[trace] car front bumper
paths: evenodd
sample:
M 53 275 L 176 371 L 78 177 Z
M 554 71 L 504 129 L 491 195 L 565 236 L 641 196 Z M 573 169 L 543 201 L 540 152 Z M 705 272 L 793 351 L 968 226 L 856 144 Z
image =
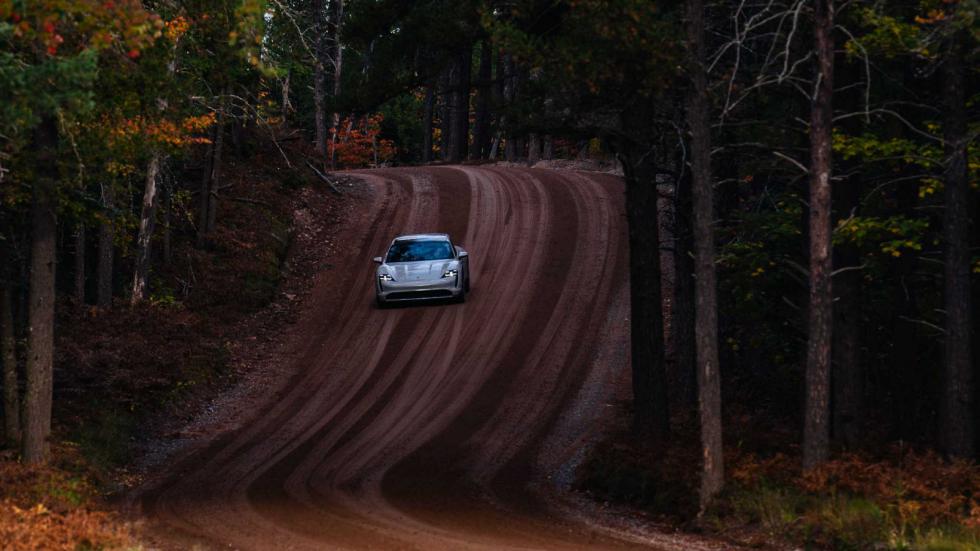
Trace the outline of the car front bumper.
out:
M 403 282 L 399 281 L 378 281 L 376 287 L 377 298 L 380 303 L 423 300 L 435 300 L 457 298 L 464 292 L 461 278 L 457 276 L 449 278 L 442 278 L 434 280 Z

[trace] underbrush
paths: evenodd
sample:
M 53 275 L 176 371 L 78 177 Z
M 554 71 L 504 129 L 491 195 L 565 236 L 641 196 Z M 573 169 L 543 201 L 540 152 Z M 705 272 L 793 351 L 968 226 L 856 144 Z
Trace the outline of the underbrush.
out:
M 598 444 L 580 470 L 580 488 L 599 499 L 636 506 L 680 528 L 702 530 L 748 545 L 764 547 L 781 542 L 810 548 L 852 550 L 875 549 L 954 551 L 980 549 L 980 468 L 972 462 L 947 461 L 930 451 L 921 451 L 895 446 L 882 453 L 841 453 L 821 467 L 803 475 L 799 456 L 792 444 L 780 438 L 770 438 L 768 448 L 781 441 L 784 451 L 755 451 L 739 441 L 725 449 L 727 488 L 705 516 L 697 518 L 699 446 L 693 426 L 682 426 L 669 446 L 634 445 L 635 438 L 623 431 Z
M 12 456 L 0 456 L 0 541 L 3 549 L 12 551 L 31 550 L 60 550 L 135 549 L 137 544 L 130 527 L 116 515 L 101 506 L 102 501 L 92 481 L 98 478 L 84 460 L 76 447 L 61 445 L 54 450 L 55 461 L 44 467 L 29 467 L 12 460 Z
M 224 176 L 232 192 L 219 201 L 218 225 L 203 247 L 197 247 L 192 220 L 174 219 L 170 258 L 155 258 L 149 300 L 133 307 L 118 301 L 109 311 L 65 301 L 59 308 L 55 369 L 55 430 L 62 439 L 74 443 L 98 471 L 107 473 L 132 461 L 133 442 L 143 437 L 146 420 L 152 417 L 188 417 L 187 402 L 212 394 L 235 378 L 230 366 L 230 342 L 237 338 L 235 325 L 276 298 L 290 241 L 290 207 L 298 176 L 285 179 L 276 156 L 255 155 L 247 162 L 229 158 Z
M 52 462 L 45 467 L 27 467 L 17 463 L 14 451 L 0 451 L 0 549 L 116 549 L 136 546 L 129 527 L 105 505 L 104 496 L 123 490 L 134 477 L 124 469 L 134 461 L 140 443 L 166 427 L 178 426 L 192 417 L 200 404 L 237 377 L 231 363 L 234 343 L 260 328 L 249 325 L 252 316 L 276 299 L 288 267 L 286 261 L 291 241 L 291 215 L 295 197 L 311 184 L 303 173 L 278 167 L 278 156 L 267 158 L 259 154 L 242 163 L 230 158 L 224 176 L 231 190 L 219 203 L 218 226 L 202 248 L 195 244 L 192 221 L 183 224 L 176 208 L 169 260 L 161 257 L 162 247 L 153 246 L 160 256 L 154 259 L 149 300 L 134 307 L 118 299 L 110 310 L 63 300 L 58 304 L 56 325 L 54 415 Z M 131 259 L 122 258 L 123 270 L 115 272 L 117 287 L 125 283 L 125 263 Z

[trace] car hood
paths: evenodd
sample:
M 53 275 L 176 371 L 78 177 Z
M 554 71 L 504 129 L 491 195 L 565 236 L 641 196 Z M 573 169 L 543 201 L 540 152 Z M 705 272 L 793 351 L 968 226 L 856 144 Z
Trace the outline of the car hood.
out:
M 423 261 L 386 264 L 382 269 L 387 268 L 387 273 L 393 276 L 396 281 L 408 282 L 415 281 L 425 281 L 429 280 L 440 279 L 445 271 L 452 268 L 456 261 L 450 260 L 436 260 L 434 261 Z

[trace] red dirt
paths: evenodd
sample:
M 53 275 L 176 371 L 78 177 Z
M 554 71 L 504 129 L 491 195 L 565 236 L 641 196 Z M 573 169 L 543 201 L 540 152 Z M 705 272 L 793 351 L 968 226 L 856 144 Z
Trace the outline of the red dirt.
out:
M 718 547 L 689 538 L 675 538 L 621 522 L 614 528 L 558 491 L 567 484 L 567 466 L 574 462 L 627 373 L 627 251 L 621 179 L 608 175 L 490 167 L 440 167 L 355 172 L 368 183 L 369 198 L 338 240 L 338 254 L 318 276 L 299 320 L 283 337 L 285 353 L 276 369 L 282 380 L 235 407 L 238 423 L 187 451 L 141 489 L 136 500 L 148 518 L 154 546 L 183 549 L 192 545 L 248 549 L 380 548 L 384 549 L 539 548 L 555 549 L 644 547 L 710 549 Z M 473 291 L 465 304 L 414 306 L 380 311 L 373 306 L 373 257 L 381 253 L 395 233 L 447 231 L 471 253 Z

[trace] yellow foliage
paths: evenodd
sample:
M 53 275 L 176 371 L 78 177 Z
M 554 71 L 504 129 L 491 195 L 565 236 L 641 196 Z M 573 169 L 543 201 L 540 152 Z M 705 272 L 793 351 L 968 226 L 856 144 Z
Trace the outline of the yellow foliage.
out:
M 215 121 L 215 113 L 209 113 L 199 116 L 190 116 L 178 121 L 166 119 L 154 120 L 141 116 L 123 120 L 110 130 L 110 141 L 119 142 L 141 138 L 155 143 L 177 147 L 192 144 L 210 143 L 209 138 L 197 135 L 212 126 Z
M 165 34 L 168 40 L 175 43 L 190 29 L 190 23 L 186 17 L 182 16 L 178 16 L 165 23 Z

